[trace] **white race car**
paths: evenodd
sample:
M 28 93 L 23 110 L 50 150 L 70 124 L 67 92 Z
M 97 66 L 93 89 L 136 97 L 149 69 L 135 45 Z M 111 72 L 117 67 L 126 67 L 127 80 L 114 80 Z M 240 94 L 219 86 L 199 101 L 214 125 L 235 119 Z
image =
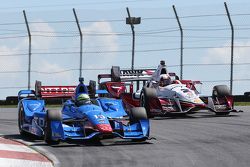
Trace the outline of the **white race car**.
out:
M 148 117 L 153 117 L 157 115 L 164 115 L 172 113 L 193 113 L 202 109 L 206 109 L 211 111 L 218 115 L 227 115 L 231 112 L 235 112 L 237 111 L 233 108 L 234 104 L 233 97 L 230 93 L 228 86 L 224 85 L 220 85 L 214 86 L 212 92 L 212 96 L 200 96 L 199 92 L 197 91 L 196 86 L 201 83 L 200 81 L 184 80 L 179 80 L 178 76 L 173 73 L 168 73 L 164 62 L 162 60 L 157 69 L 148 69 L 126 70 L 120 70 L 120 68 L 116 66 L 111 68 L 111 74 L 102 74 L 98 75 L 98 79 L 99 87 L 106 90 L 114 97 L 122 99 L 126 107 L 126 108 L 137 107 L 142 106 L 146 108 L 147 113 Z M 168 83 L 168 85 L 161 85 L 161 75 L 167 75 L 171 78 L 171 82 Z M 111 81 L 99 82 L 103 78 L 111 78 Z M 134 91 L 135 84 L 137 89 Z

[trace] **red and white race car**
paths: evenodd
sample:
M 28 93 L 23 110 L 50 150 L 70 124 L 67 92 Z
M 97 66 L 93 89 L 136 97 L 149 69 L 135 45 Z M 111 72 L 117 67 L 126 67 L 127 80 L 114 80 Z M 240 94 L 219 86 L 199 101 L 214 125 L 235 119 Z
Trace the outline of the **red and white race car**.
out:
M 145 107 L 149 118 L 160 115 L 166 115 L 172 113 L 194 113 L 197 111 L 205 109 L 213 112 L 217 115 L 227 115 L 231 112 L 238 112 L 233 108 L 234 104 L 233 96 L 230 93 L 229 88 L 225 85 L 218 85 L 214 86 L 212 92 L 212 96 L 200 96 L 200 95 L 196 88 L 197 84 L 201 84 L 201 81 L 183 80 L 179 80 L 178 76 L 174 73 L 167 73 L 166 65 L 162 64 L 163 65 L 159 65 L 157 69 L 148 69 L 126 70 L 120 70 L 120 67 L 114 65 L 111 70 L 111 74 L 102 74 L 98 75 L 98 81 L 100 89 L 105 89 L 114 97 L 122 99 L 127 108 L 142 106 Z M 168 85 L 160 85 L 160 77 L 165 74 L 169 75 L 171 79 L 171 83 Z M 104 78 L 110 78 L 111 80 L 102 82 L 100 80 Z M 136 91 L 133 90 L 136 85 Z

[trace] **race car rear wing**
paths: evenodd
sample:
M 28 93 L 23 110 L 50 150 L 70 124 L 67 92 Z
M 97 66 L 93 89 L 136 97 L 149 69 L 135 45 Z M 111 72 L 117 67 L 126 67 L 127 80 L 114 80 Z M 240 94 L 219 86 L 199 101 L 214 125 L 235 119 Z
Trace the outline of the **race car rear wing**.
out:
M 100 80 L 104 78 L 111 78 L 111 81 L 118 82 L 135 81 L 146 81 L 150 79 L 152 75 L 155 71 L 157 69 L 143 69 L 125 70 L 120 70 L 120 67 L 118 66 L 112 66 L 111 73 L 112 74 L 99 74 L 98 77 L 98 83 L 100 83 Z
M 36 81 L 35 86 L 35 95 L 40 98 L 71 98 L 75 93 L 77 86 L 42 86 L 41 81 Z M 96 87 L 96 82 L 91 80 L 89 81 L 89 85 L 86 85 L 88 93 L 91 98 L 94 98 L 96 94 L 99 94 L 103 92 L 97 92 Z M 79 81 L 82 82 L 83 82 L 83 78 L 80 78 Z
M 98 84 L 100 84 L 101 79 L 105 78 L 109 78 L 114 82 L 120 82 L 137 81 L 146 81 L 150 80 L 153 74 L 156 70 L 157 69 L 143 69 L 125 70 L 120 70 L 120 67 L 118 66 L 112 66 L 111 70 L 111 74 L 99 74 L 98 77 Z M 175 73 L 167 73 L 171 76 L 169 77 L 173 77 L 174 80 L 179 78 L 178 77 Z
M 36 81 L 35 86 L 35 93 L 37 97 L 46 98 L 68 98 L 73 96 L 76 88 L 76 86 L 42 86 L 41 81 Z

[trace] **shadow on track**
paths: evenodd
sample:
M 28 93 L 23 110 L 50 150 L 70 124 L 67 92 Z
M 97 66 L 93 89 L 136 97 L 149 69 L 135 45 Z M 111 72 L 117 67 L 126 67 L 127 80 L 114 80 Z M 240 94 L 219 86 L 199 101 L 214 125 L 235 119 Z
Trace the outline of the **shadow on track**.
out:
M 129 140 L 124 140 L 117 138 L 110 139 L 96 140 L 69 140 L 63 141 L 58 145 L 49 145 L 45 143 L 43 139 L 33 135 L 29 134 L 25 135 L 27 136 L 22 136 L 19 134 L 12 134 L 10 135 L 4 135 L 0 136 L 1 137 L 8 139 L 16 140 L 20 141 L 21 140 L 25 142 L 29 142 L 32 143 L 28 145 L 33 146 L 46 146 L 55 148 L 68 147 L 93 147 L 91 146 L 98 147 L 114 146 L 123 145 L 135 145 L 150 144 L 154 144 L 147 141 L 140 141 L 142 142 Z
M 241 115 L 225 115 L 227 116 L 219 115 L 211 114 L 203 112 L 201 113 L 185 114 L 179 114 L 181 113 L 173 114 L 168 114 L 166 115 L 152 118 L 152 120 L 166 120 L 170 119 L 168 120 L 177 119 L 195 119 L 210 118 L 214 118 L 223 117 L 221 118 L 228 117 L 237 117 Z

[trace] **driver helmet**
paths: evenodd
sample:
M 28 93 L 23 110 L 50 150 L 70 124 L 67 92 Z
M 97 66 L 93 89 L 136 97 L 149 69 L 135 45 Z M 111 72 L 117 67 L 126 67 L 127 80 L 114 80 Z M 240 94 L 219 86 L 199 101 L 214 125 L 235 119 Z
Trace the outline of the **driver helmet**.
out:
M 159 85 L 162 87 L 166 86 L 171 84 L 171 79 L 169 75 L 167 74 L 161 74 L 160 77 Z
M 87 94 L 81 93 L 83 94 L 80 94 L 78 95 L 76 101 L 78 106 L 79 105 L 80 107 L 80 105 L 89 104 L 91 102 L 90 99 L 89 95 Z

